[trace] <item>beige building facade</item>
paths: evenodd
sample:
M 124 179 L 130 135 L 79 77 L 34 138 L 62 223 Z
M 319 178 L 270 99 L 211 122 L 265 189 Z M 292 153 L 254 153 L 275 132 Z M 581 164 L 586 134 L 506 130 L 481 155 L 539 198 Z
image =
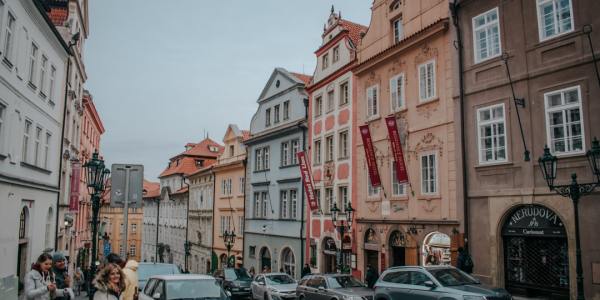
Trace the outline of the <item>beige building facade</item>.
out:
M 204 273 L 209 274 L 212 270 L 212 261 L 213 211 L 215 187 L 215 178 L 213 170 L 213 166 L 208 166 L 188 176 L 190 188 L 189 196 L 190 206 L 188 213 L 188 222 L 189 240 L 191 243 L 191 259 L 190 272 L 198 274 Z

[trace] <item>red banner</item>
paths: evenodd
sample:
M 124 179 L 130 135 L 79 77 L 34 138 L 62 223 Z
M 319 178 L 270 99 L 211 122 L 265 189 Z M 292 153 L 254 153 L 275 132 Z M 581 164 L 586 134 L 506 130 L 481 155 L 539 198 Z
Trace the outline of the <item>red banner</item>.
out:
M 306 157 L 305 152 L 301 151 L 297 152 L 297 156 L 300 168 L 302 178 L 305 192 L 306 194 L 310 209 L 312 211 L 319 209 L 317 200 L 314 191 L 314 187 L 312 179 L 312 175 L 309 163 Z
M 408 182 L 408 176 L 406 167 L 403 155 L 403 151 L 400 138 L 396 120 L 395 116 L 389 116 L 385 118 L 385 121 L 388 129 L 388 133 L 391 146 L 395 162 L 396 174 L 398 182 L 403 183 Z
M 370 180 L 373 187 L 377 187 L 381 185 L 381 182 L 378 170 L 375 153 L 370 132 L 368 125 L 358 126 L 362 137 L 363 145 L 365 152 L 365 156 L 367 163 L 369 175 Z
M 69 206 L 69 210 L 76 212 L 79 210 L 79 202 L 80 186 L 81 164 L 78 162 L 72 162 L 72 171 L 70 181 L 70 191 Z

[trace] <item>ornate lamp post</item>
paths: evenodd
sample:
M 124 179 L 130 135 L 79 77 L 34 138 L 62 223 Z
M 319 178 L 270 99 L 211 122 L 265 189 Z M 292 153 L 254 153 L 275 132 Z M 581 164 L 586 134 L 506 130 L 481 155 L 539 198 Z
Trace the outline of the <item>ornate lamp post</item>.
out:
M 566 185 L 554 185 L 557 173 L 557 157 L 551 154 L 547 145 L 545 146 L 543 156 L 538 160 L 543 176 L 547 183 L 549 189 L 564 197 L 569 197 L 573 202 L 575 222 L 576 240 L 576 262 L 577 284 L 577 299 L 581 300 L 585 299 L 584 295 L 583 276 L 580 241 L 579 220 L 578 204 L 580 197 L 592 193 L 596 187 L 600 185 L 600 142 L 594 137 L 591 150 L 588 150 L 586 154 L 588 160 L 593 174 L 595 178 L 595 182 L 589 183 L 577 183 L 577 173 L 571 173 L 571 183 Z
M 104 160 L 100 159 L 97 149 L 93 154 L 91 159 L 86 162 L 83 166 L 86 170 L 88 192 L 91 196 L 92 208 L 92 218 L 91 222 L 92 230 L 92 252 L 90 269 L 90 273 L 88 277 L 88 287 L 91 287 L 91 281 L 96 273 L 97 264 L 98 224 L 98 216 L 100 208 L 100 197 L 105 188 L 105 182 L 110 172 L 106 167 L 105 169 Z M 89 299 L 93 300 L 93 293 L 89 293 Z
M 234 230 L 229 231 L 225 230 L 223 234 L 223 237 L 224 243 L 227 249 L 227 257 L 226 264 L 227 262 L 227 267 L 231 267 L 230 262 L 230 252 L 232 247 L 235 243 L 236 234 L 235 234 Z
M 337 207 L 337 203 L 333 202 L 335 203 L 331 209 L 332 222 L 335 228 L 340 234 L 341 247 L 338 250 L 338 272 L 345 272 L 345 269 L 343 265 L 344 260 L 342 251 L 344 238 L 344 233 L 351 229 L 354 215 L 354 210 L 349 201 L 343 212 Z M 343 219 L 337 219 L 340 213 L 345 215 Z

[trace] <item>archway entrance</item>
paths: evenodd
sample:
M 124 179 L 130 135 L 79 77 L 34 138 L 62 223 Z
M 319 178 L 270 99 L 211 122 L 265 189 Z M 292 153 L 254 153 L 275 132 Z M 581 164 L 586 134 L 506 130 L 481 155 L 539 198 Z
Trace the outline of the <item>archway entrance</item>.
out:
M 535 297 L 569 298 L 569 278 L 568 247 L 565 228 L 560 218 L 552 210 L 540 205 L 525 205 L 517 208 L 507 217 L 502 229 L 502 235 L 504 243 L 504 260 L 506 289 L 512 293 Z
M 331 238 L 328 237 L 323 240 L 323 273 L 335 273 L 337 269 L 337 263 L 336 259 L 337 255 L 337 247 L 335 241 Z
M 406 238 L 402 232 L 398 231 L 394 231 L 390 236 L 389 244 L 390 248 L 390 266 L 404 266 L 406 263 L 405 251 L 406 243 Z
M 381 244 L 379 240 L 378 236 L 374 229 L 370 228 L 365 232 L 364 243 L 364 263 L 365 263 L 364 267 L 365 273 L 369 265 L 379 274 L 381 270 L 379 270 L 379 255 Z
M 267 272 L 271 272 L 271 256 L 270 252 L 268 248 L 265 247 L 261 249 L 260 254 L 260 270 L 265 270 L 266 267 L 267 271 Z

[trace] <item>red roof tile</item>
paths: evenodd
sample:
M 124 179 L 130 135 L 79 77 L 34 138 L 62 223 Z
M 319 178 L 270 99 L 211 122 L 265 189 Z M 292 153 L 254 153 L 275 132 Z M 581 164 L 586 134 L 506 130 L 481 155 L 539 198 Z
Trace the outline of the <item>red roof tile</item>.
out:
M 68 10 L 67 8 L 57 7 L 52 7 L 48 13 L 48 15 L 50 19 L 55 26 L 63 26 L 66 21 L 67 21 L 68 17 Z
M 291 72 L 290 73 L 298 79 L 304 82 L 305 85 L 309 85 L 312 79 L 312 76 L 304 74 L 297 73 Z
M 148 181 L 144 179 L 143 186 L 143 190 L 145 193 L 142 198 L 155 198 L 160 196 L 160 183 L 152 182 Z
M 368 29 L 368 27 L 363 25 L 352 22 L 347 20 L 342 19 L 338 22 L 344 29 L 348 30 L 348 34 L 350 39 L 351 39 L 355 46 L 358 46 L 361 40 L 361 33 L 365 33 Z
M 197 156 L 212 157 L 216 158 L 224 151 L 224 147 L 209 138 L 207 138 L 197 144 L 189 143 L 185 146 L 193 146 L 189 149 L 179 155 Z M 213 146 L 216 151 L 210 151 Z

